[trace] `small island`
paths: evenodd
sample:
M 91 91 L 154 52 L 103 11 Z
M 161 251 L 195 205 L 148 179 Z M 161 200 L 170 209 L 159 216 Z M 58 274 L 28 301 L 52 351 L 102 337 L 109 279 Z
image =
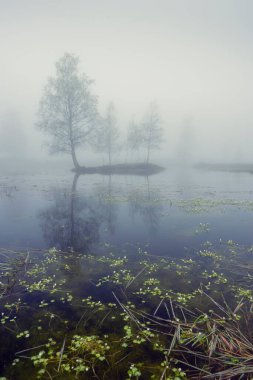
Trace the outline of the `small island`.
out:
M 37 126 L 52 138 L 48 142 L 51 153 L 65 153 L 71 155 L 74 167 L 73 171 L 79 174 L 126 174 L 146 176 L 160 172 L 163 168 L 150 163 L 151 150 L 158 149 L 163 141 L 163 130 L 159 111 L 155 102 L 150 103 L 141 121 L 137 122 L 132 118 L 122 138 L 116 116 L 115 108 L 113 102 L 109 103 L 104 114 L 99 114 L 97 104 L 97 97 L 92 94 L 91 87 L 92 81 L 84 74 L 79 74 L 79 58 L 72 54 L 66 52 L 56 63 L 56 75 L 49 78 L 40 103 Z M 84 145 L 88 146 L 96 152 L 105 154 L 108 159 L 108 165 L 92 167 L 80 166 L 76 151 Z M 142 149 L 145 153 L 144 163 L 138 163 L 112 164 L 112 158 L 114 154 L 119 155 L 124 149 L 127 153 L 131 152 L 131 159 L 134 153 Z
M 233 173 L 248 173 L 253 174 L 253 164 L 251 163 L 226 163 L 228 164 L 222 163 L 199 163 L 199 164 L 195 166 L 200 169 L 212 171 L 235 172 Z
M 127 175 L 125 174 L 134 175 L 147 176 L 158 173 L 164 170 L 164 168 L 154 164 L 150 163 L 133 163 L 131 164 L 125 164 L 107 165 L 92 167 L 84 167 L 80 166 L 71 170 L 75 172 L 75 173 L 80 174 L 94 174 L 115 175 L 113 174 L 122 175 Z

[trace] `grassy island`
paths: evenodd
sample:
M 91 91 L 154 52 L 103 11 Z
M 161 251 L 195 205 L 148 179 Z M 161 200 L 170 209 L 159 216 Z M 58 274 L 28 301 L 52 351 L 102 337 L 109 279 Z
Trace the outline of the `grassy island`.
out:
M 154 164 L 148 163 L 135 163 L 131 164 L 124 164 L 108 165 L 92 167 L 79 167 L 72 170 L 78 174 L 99 174 L 110 175 L 114 174 L 125 175 L 127 174 L 132 175 L 139 175 L 146 176 L 158 173 L 164 170 L 164 168 Z

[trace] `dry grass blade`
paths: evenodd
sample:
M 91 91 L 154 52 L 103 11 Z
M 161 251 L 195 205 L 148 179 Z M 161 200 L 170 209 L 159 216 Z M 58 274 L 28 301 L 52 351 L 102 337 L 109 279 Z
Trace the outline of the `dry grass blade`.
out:
M 15 355 L 18 355 L 25 352 L 33 350 L 39 348 L 46 346 L 46 344 L 41 344 L 43 345 L 40 345 L 33 347 L 23 350 L 16 352 Z
M 164 300 L 164 298 L 162 298 L 156 309 L 153 314 L 155 316 L 157 313 L 161 305 Z
M 241 367 L 234 368 L 230 368 L 226 370 L 214 373 L 203 377 L 203 379 L 216 379 L 218 378 L 224 380 L 229 380 L 237 376 L 249 374 L 251 375 L 253 372 L 253 366 L 239 366 Z M 248 379 L 252 379 L 252 377 L 248 377 Z M 244 379 L 246 379 L 245 376 Z
M 130 287 L 133 283 L 146 269 L 146 267 L 143 268 L 138 272 L 136 276 L 127 283 L 125 287 L 125 290 Z
M 65 346 L 66 339 L 65 337 L 60 351 L 60 353 L 59 362 L 57 370 L 59 372 L 61 365 L 63 354 Z

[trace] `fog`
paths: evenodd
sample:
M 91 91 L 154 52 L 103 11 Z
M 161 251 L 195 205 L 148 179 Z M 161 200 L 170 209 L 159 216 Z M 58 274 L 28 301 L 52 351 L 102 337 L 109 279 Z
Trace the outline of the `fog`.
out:
M 39 103 L 48 77 L 55 74 L 55 62 L 67 51 L 80 57 L 80 70 L 94 80 L 93 91 L 98 97 L 100 112 L 104 112 L 109 102 L 114 101 L 119 126 L 124 136 L 131 119 L 141 120 L 149 103 L 155 101 L 158 106 L 165 134 L 164 141 L 159 150 L 152 153 L 152 161 L 166 165 L 175 162 L 197 162 L 201 161 L 218 162 L 253 162 L 251 143 L 253 136 L 252 92 L 253 86 L 253 26 L 252 21 L 253 3 L 249 0 L 155 0 L 111 0 L 105 1 L 89 0 L 0 0 L 0 44 L 1 48 L 0 77 L 1 88 L 0 99 L 0 158 L 16 161 L 18 157 L 27 160 L 61 163 L 69 162 L 65 156 L 51 157 L 43 144 L 46 137 L 35 127 Z M 81 153 L 83 163 L 93 164 L 104 159 L 88 151 Z M 123 152 L 118 159 L 125 160 Z

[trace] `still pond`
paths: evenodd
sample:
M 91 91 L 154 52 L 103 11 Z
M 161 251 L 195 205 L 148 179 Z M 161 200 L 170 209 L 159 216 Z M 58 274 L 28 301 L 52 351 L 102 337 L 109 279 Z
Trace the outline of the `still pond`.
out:
M 252 310 L 253 300 L 252 282 L 253 276 L 253 175 L 246 173 L 218 172 L 195 169 L 167 170 L 149 177 L 141 176 L 99 175 L 95 174 L 75 176 L 72 172 L 15 174 L 1 175 L 0 180 L 0 302 L 0 379 L 14 380 L 33 379 L 168 379 L 251 379 L 253 372 Z

